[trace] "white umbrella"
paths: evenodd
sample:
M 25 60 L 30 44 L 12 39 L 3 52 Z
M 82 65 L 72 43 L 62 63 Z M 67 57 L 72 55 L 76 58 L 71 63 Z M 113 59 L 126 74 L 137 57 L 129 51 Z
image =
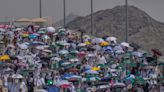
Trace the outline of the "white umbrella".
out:
M 53 27 L 47 27 L 48 32 L 51 32 L 53 33 L 57 30 Z
M 70 59 L 70 61 L 75 62 L 80 60 L 76 58 L 75 58 L 74 59 Z
M 43 38 L 45 39 L 49 39 L 51 38 L 47 35 L 44 35 Z
M 14 74 L 10 77 L 16 79 L 22 79 L 24 77 L 22 75 L 18 74 Z
M 36 46 L 36 49 L 40 50 L 44 50 L 46 48 L 43 46 Z
M 0 27 L 0 32 L 5 32 L 5 29 L 1 28 Z
M 89 70 L 84 73 L 91 74 L 99 74 L 97 71 L 93 70 Z
M 62 59 L 58 57 L 55 57 L 50 60 L 53 60 L 58 61 L 62 60 Z
M 43 52 L 52 53 L 52 51 L 47 49 L 43 50 Z
M 127 86 L 123 83 L 115 82 L 117 83 L 115 83 L 112 85 L 116 87 L 117 86 L 118 87 L 122 87 Z
M 36 92 L 49 92 L 43 89 L 37 89 L 33 91 Z
M 58 86 L 65 85 L 63 84 L 69 85 L 71 83 L 66 80 L 62 80 L 58 82 L 57 85 Z
M 101 38 L 94 38 L 93 40 L 92 38 L 92 43 L 100 43 L 105 41 Z
M 128 47 L 129 48 L 130 47 L 129 43 L 125 42 L 123 42 L 122 41 L 121 46 Z
M 77 45 L 80 47 L 86 46 L 86 44 L 85 43 L 81 43 Z
M 21 31 L 23 29 L 21 28 L 16 28 L 15 30 L 17 31 Z
M 134 52 L 131 54 L 137 57 L 142 57 L 143 55 L 143 53 L 139 52 Z
M 28 46 L 25 44 L 18 44 L 18 46 L 22 49 L 28 49 Z
M 105 40 L 111 42 L 112 41 L 116 42 L 117 38 L 115 37 L 109 37 Z
M 62 50 L 58 52 L 60 53 L 58 54 L 63 54 L 61 55 L 66 54 L 70 53 L 66 50 Z
M 64 66 L 71 64 L 70 62 L 66 62 L 62 63 L 63 67 Z

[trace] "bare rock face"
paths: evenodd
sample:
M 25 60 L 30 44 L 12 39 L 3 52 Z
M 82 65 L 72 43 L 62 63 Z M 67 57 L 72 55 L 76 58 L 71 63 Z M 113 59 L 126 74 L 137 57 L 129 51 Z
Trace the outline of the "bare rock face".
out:
M 128 6 L 128 13 L 129 25 L 128 23 L 129 28 L 128 30 L 129 42 L 132 42 L 140 45 L 143 49 L 148 50 L 152 49 L 153 48 L 157 48 L 164 52 L 164 47 L 162 47 L 164 44 L 164 23 L 161 23 L 157 21 L 152 18 L 147 14 L 143 11 L 133 6 Z M 126 20 L 125 11 L 125 7 L 123 6 L 117 6 L 112 9 L 108 9 L 99 11 L 93 14 L 94 24 L 94 35 L 97 36 L 103 37 L 104 36 L 116 36 L 119 40 L 120 41 L 124 41 L 125 37 L 125 26 Z M 79 17 L 72 21 L 67 24 L 67 28 L 76 30 L 77 29 L 83 29 L 89 34 L 91 30 L 91 25 L 90 20 L 91 18 L 89 14 L 88 16 L 84 17 Z

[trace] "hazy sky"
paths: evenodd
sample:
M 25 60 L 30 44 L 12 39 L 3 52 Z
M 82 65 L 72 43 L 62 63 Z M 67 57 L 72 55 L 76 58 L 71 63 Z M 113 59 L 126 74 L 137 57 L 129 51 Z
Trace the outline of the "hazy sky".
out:
M 0 16 L 12 16 L 17 18 L 26 17 L 31 18 L 40 16 L 39 15 L 39 0 L 0 0 Z M 129 0 L 129 4 L 132 5 L 134 5 L 141 9 L 145 11 L 151 16 L 155 19 L 159 21 L 164 22 L 164 0 Z M 56 21 L 62 18 L 63 16 L 63 11 L 62 1 L 64 0 L 42 0 L 43 2 L 43 16 L 52 16 Z M 72 12 L 79 15 L 84 15 L 84 16 L 90 13 L 90 0 L 66 0 L 67 5 L 66 6 L 67 13 L 68 15 L 71 11 Z M 97 11 L 103 9 L 112 8 L 117 5 L 122 5 L 124 4 L 124 0 L 93 0 L 94 2 L 94 11 Z

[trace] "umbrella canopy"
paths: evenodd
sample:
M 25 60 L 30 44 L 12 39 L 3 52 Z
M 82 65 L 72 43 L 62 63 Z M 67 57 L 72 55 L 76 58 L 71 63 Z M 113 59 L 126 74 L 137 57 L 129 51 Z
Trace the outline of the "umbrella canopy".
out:
M 28 49 L 28 46 L 25 44 L 18 44 L 18 46 L 22 49 Z
M 29 35 L 29 33 L 25 32 L 23 34 L 22 32 L 22 37 L 28 37 Z
M 87 41 L 87 42 L 84 43 L 87 45 L 91 45 L 91 43 Z
M 56 44 L 61 46 L 65 46 L 70 45 L 70 44 L 64 41 L 57 41 Z
M 41 89 L 36 89 L 38 90 L 34 90 L 34 92 L 49 92 L 47 90 Z
M 51 38 L 47 35 L 45 35 L 44 34 L 43 39 L 49 39 Z
M 83 47 L 87 45 L 84 43 L 79 43 L 78 45 L 79 47 Z
M 0 60 L 10 60 L 10 56 L 8 55 L 4 55 L 0 57 Z
M 71 50 L 70 53 L 78 54 L 77 53 L 79 52 L 76 50 Z
M 83 83 L 85 81 L 98 81 L 102 78 L 96 77 L 85 77 L 87 78 L 82 78 Z
M 43 28 L 42 28 L 36 33 L 43 34 L 47 33 L 47 29 Z
M 5 29 L 1 28 L 0 27 L 0 32 L 5 32 Z
M 37 38 L 39 36 L 35 34 L 30 34 L 29 37 L 31 39 Z
M 88 70 L 86 71 L 85 72 L 85 73 L 90 74 L 99 74 L 97 71 L 93 70 Z
M 125 42 L 123 42 L 122 41 L 121 46 L 128 47 L 129 48 L 130 47 L 129 43 Z
M 112 41 L 116 42 L 117 38 L 115 37 L 108 37 L 106 40 L 106 41 L 111 42 Z
M 48 32 L 53 33 L 57 30 L 53 27 L 47 27 Z
M 97 71 L 101 70 L 100 69 L 99 67 L 93 67 L 92 70 Z
M 108 42 L 104 41 L 105 42 L 101 42 L 100 45 L 101 46 L 108 46 L 110 44 Z
M 117 82 L 113 84 L 113 87 L 123 87 L 127 86 L 123 83 L 121 83 Z
M 94 38 L 93 40 L 92 38 L 92 43 L 100 43 L 105 41 L 101 38 Z
M 22 79 L 24 77 L 22 75 L 18 74 L 14 74 L 10 77 L 16 79 Z
M 70 53 L 66 50 L 62 50 L 58 52 L 60 53 L 58 54 L 63 54 L 61 55 L 65 54 L 69 54 Z

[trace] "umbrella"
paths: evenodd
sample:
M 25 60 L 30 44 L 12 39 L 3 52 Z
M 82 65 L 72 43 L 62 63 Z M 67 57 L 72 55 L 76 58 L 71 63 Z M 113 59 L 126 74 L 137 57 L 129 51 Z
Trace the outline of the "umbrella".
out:
M 106 41 L 111 42 L 111 41 L 116 42 L 117 38 L 115 37 L 108 37 L 106 40 Z
M 162 56 L 162 53 L 158 50 L 160 49 L 153 49 L 151 50 L 155 55 Z
M 77 50 L 73 50 L 71 51 L 70 52 L 70 53 L 75 54 L 79 53 L 78 52 Z
M 76 58 L 68 60 L 74 62 L 79 61 L 80 60 Z
M 83 39 L 90 39 L 90 36 L 89 35 L 85 35 L 84 34 Z
M 43 50 L 43 52 L 52 53 L 52 51 L 47 49 Z
M 87 45 L 85 43 L 81 43 L 77 45 L 80 47 L 83 47 Z
M 24 77 L 22 75 L 18 74 L 14 74 L 10 77 L 16 79 L 22 79 Z
M 48 32 L 53 33 L 56 31 L 54 27 L 47 27 Z
M 46 46 L 36 46 L 36 49 L 41 50 L 43 50 L 48 47 Z
M 103 41 L 105 42 L 101 42 L 100 45 L 101 46 L 108 46 L 109 44 L 110 43 Z
M 121 83 L 117 82 L 113 84 L 113 87 L 123 87 L 127 86 L 123 83 Z
M 99 67 L 93 67 L 92 70 L 97 71 L 101 70 L 100 69 Z
M 58 54 L 63 54 L 61 55 L 66 54 L 70 53 L 66 50 L 62 50 L 58 52 L 60 53 Z
M 85 72 L 85 73 L 90 74 L 99 74 L 97 71 L 93 70 L 88 70 L 86 71 Z
M 30 35 L 25 33 L 24 33 L 23 32 L 22 37 L 28 37 Z
M 63 62 L 65 63 L 60 64 L 64 66 L 72 64 L 69 62 Z
M 21 28 L 16 28 L 15 30 L 17 31 L 21 31 L 23 29 Z
M 0 57 L 0 60 L 10 60 L 10 56 L 8 55 L 4 55 Z
M 84 43 L 87 45 L 91 45 L 91 43 L 87 41 L 87 42 Z
M 129 48 L 130 47 L 129 43 L 125 42 L 123 42 L 122 41 L 121 46 L 128 47 Z
M 31 39 L 32 39 L 39 37 L 35 34 L 30 34 L 29 37 Z
M 41 89 L 36 89 L 38 90 L 34 90 L 34 92 L 49 92 L 47 90 Z
M 45 35 L 44 34 L 43 39 L 49 39 L 51 38 L 47 35 Z
M 18 44 L 18 46 L 22 49 L 28 49 L 28 46 L 25 44 Z
M 1 28 L 0 27 L 0 32 L 5 32 L 5 29 Z
M 64 41 L 59 41 L 55 43 L 58 45 L 65 46 L 70 45 L 70 44 Z
M 94 38 L 93 40 L 92 38 L 92 43 L 100 43 L 105 41 L 101 38 Z
M 47 31 L 47 29 L 43 28 L 42 28 L 36 33 L 41 34 L 45 34 Z
M 99 81 L 101 79 L 98 77 L 85 77 L 87 78 L 82 78 L 83 83 L 85 81 Z

